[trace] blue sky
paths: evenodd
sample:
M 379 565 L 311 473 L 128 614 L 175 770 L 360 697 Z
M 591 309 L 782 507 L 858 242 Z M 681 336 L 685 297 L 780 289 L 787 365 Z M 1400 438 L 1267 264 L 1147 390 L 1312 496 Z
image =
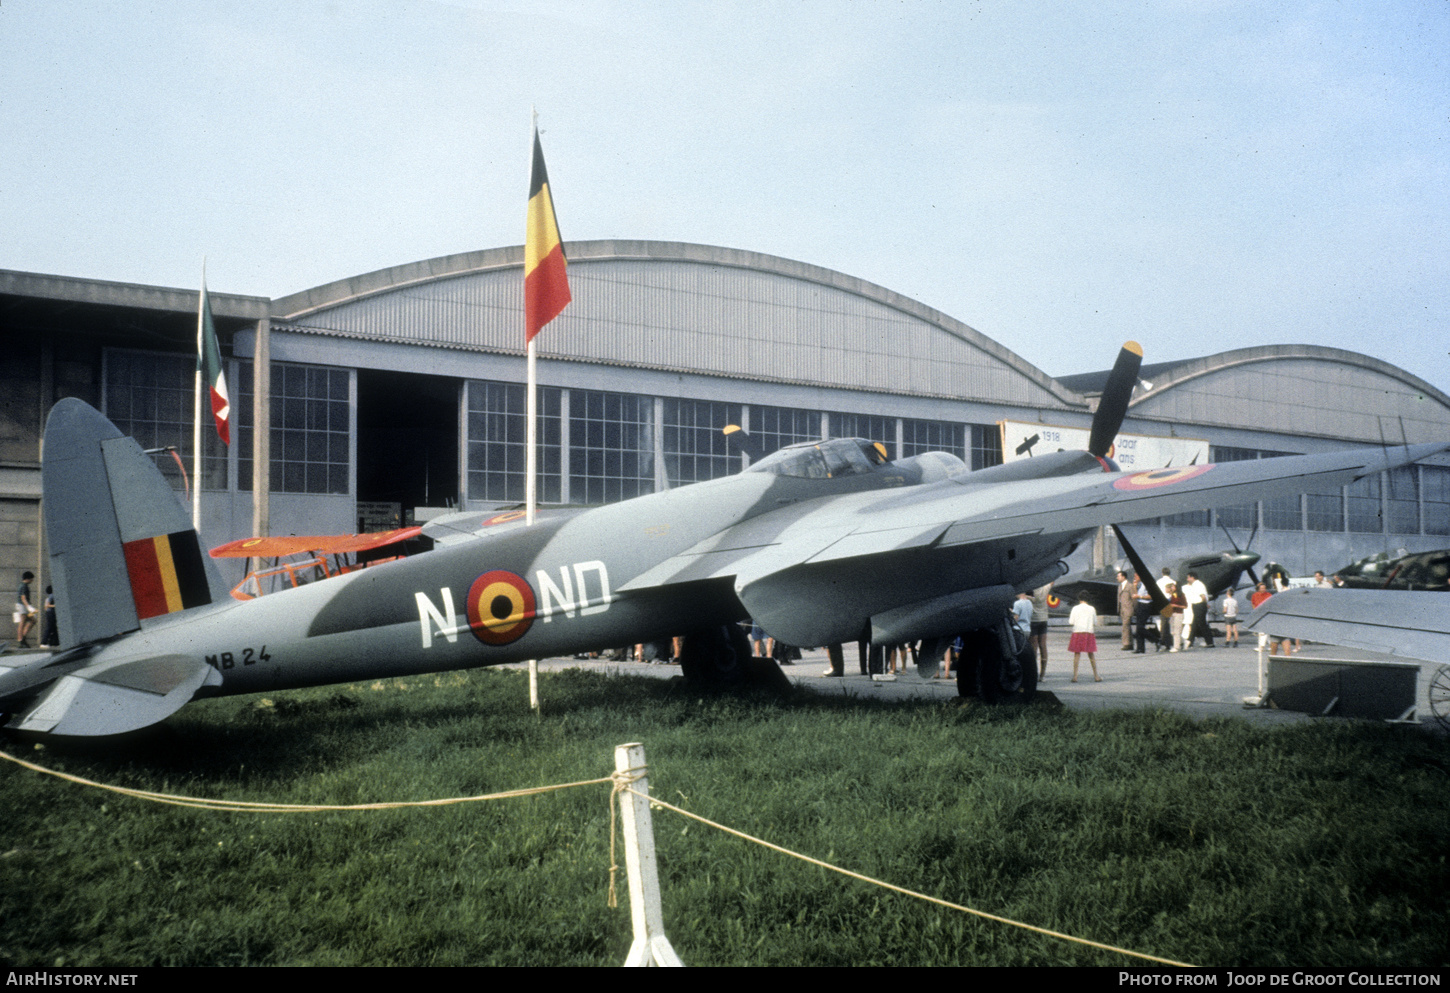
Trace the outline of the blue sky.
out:
M 383 266 L 522 241 L 531 105 L 537 108 L 564 239 L 641 238 L 716 244 L 793 258 L 876 282 L 965 321 L 1055 376 L 1107 367 L 1123 339 L 1140 340 L 1149 363 L 1268 343 L 1311 343 L 1350 349 L 1396 363 L 1450 393 L 1450 3 L 1031 2 L 871 3 L 228 2 L 0 0 L 0 268 L 172 286 L 196 286 L 204 255 L 213 290 L 275 297 Z

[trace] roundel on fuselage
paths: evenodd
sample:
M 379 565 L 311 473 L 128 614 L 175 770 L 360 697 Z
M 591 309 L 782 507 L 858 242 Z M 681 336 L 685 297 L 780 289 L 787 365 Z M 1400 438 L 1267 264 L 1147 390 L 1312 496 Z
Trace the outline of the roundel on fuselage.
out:
M 523 636 L 531 626 L 535 615 L 536 601 L 534 592 L 526 580 L 514 573 L 504 570 L 492 570 L 476 578 L 470 587 L 467 599 L 467 613 L 471 632 L 483 643 L 494 646 L 509 644 Z

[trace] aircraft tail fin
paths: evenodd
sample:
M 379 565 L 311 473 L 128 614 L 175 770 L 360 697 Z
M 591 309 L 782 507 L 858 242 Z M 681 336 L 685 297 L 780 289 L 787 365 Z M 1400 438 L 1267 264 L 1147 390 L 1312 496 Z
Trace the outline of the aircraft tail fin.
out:
M 202 555 L 196 532 L 171 487 L 135 441 L 125 436 L 104 416 L 81 400 L 66 398 L 55 405 L 46 423 L 42 466 L 44 513 L 62 646 L 69 647 L 107 638 L 139 628 L 142 620 L 210 603 L 223 587 L 214 566 Z

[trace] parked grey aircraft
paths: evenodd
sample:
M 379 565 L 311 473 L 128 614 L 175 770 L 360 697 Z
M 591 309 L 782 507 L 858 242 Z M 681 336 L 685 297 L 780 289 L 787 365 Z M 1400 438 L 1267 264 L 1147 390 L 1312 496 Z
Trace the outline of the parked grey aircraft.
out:
M 193 698 L 498 664 L 685 635 L 684 673 L 689 680 L 727 682 L 743 677 L 747 665 L 734 622 L 748 615 L 787 644 L 816 645 L 867 638 L 879 644 L 967 635 L 958 688 L 990 698 L 1035 688 L 1036 665 L 1016 653 L 1007 620 L 1014 594 L 1062 575 L 1064 558 L 1100 525 L 1338 485 L 1428 456 L 1449 443 L 1122 473 L 1105 457 L 1127 409 L 1142 351 L 1132 342 L 1123 350 L 1095 414 L 1088 452 L 1059 452 L 972 472 L 951 454 L 936 452 L 890 462 L 881 446 L 856 438 L 795 445 L 759 459 L 739 474 L 597 508 L 547 511 L 530 527 L 515 513 L 476 515 L 434 530 L 436 548 L 413 557 L 243 602 L 229 598 L 173 493 L 140 447 L 89 406 L 71 398 L 54 406 L 46 427 L 42 480 L 62 650 L 31 663 L 0 668 L 0 704 L 12 728 L 76 737 L 120 733 L 159 722 Z

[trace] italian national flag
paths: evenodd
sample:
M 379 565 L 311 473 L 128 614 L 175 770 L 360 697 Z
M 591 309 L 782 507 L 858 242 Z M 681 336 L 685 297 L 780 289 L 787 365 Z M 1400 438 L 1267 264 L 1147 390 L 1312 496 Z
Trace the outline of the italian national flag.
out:
M 209 394 L 211 410 L 215 419 L 216 430 L 224 444 L 230 444 L 230 403 L 207 291 L 203 282 L 200 301 L 198 334 L 199 342 L 198 367 L 202 381 Z

